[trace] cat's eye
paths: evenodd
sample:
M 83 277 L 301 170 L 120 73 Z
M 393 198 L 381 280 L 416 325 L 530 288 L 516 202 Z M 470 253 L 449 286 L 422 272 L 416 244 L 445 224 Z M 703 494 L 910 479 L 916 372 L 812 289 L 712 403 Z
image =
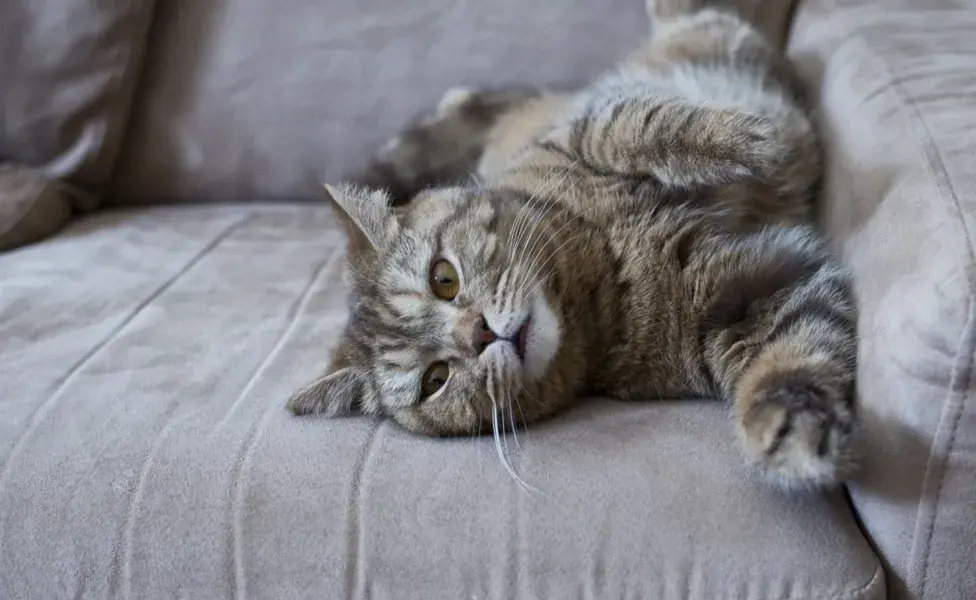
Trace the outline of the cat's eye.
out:
M 450 368 L 446 362 L 436 362 L 429 366 L 422 376 L 421 383 L 421 394 L 422 398 L 426 398 L 432 395 L 442 388 L 446 383 L 450 374 Z
M 453 301 L 459 292 L 460 284 L 459 277 L 456 268 L 448 261 L 444 259 L 440 259 L 432 264 L 429 276 L 429 282 L 432 290 L 437 297 L 443 300 L 449 301 Z

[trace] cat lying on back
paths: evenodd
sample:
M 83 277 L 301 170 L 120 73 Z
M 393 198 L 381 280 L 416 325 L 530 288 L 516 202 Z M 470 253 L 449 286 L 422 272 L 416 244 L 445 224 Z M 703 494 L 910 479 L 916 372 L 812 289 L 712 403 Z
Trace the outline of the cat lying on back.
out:
M 628 400 L 716 395 L 730 399 L 743 452 L 773 480 L 789 488 L 838 484 L 848 474 L 855 419 L 856 308 L 848 276 L 806 222 L 822 171 L 821 150 L 804 97 L 787 60 L 737 15 L 700 6 L 701 0 L 649 0 L 654 38 L 617 68 L 578 93 L 565 95 L 526 90 L 449 92 L 432 117 L 396 137 L 358 184 L 326 188 L 347 219 L 353 292 L 350 319 L 327 374 L 293 396 L 288 404 L 295 414 L 360 412 L 388 416 L 409 430 L 427 435 L 475 435 L 543 419 L 588 394 Z

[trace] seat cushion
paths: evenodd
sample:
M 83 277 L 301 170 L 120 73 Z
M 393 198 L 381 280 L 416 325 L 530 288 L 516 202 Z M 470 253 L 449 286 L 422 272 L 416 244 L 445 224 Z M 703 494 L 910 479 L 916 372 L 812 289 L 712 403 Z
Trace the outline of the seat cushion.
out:
M 841 496 L 792 498 L 766 487 L 741 461 L 724 406 L 716 402 L 620 403 L 596 399 L 519 435 L 520 450 L 508 439 L 515 468 L 540 493 L 523 493 L 500 465 L 491 439 L 437 440 L 412 436 L 385 421 L 291 417 L 282 406 L 289 394 L 319 373 L 344 317 L 345 291 L 340 281 L 342 239 L 326 206 L 156 207 L 103 213 L 76 223 L 46 242 L 0 256 L 0 598 L 368 598 L 627 598 L 884 599 L 884 574 Z
M 861 313 L 859 391 L 866 432 L 863 473 L 850 491 L 861 520 L 890 569 L 889 591 L 894 599 L 970 600 L 976 597 L 976 501 L 976 243 L 976 0 L 808 0 L 801 5 L 790 49 L 820 91 L 821 111 L 828 147 L 828 175 L 825 187 L 824 223 L 846 263 L 853 269 Z

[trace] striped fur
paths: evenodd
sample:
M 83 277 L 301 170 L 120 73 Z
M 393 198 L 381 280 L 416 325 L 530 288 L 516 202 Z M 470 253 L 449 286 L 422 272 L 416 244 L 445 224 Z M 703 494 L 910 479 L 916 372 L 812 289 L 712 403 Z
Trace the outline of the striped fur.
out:
M 332 191 L 350 231 L 351 315 L 328 374 L 291 398 L 293 412 L 343 414 L 353 410 L 389 416 L 410 430 L 429 435 L 468 435 L 508 429 L 544 418 L 587 394 L 603 394 L 626 400 L 719 395 L 729 399 L 745 455 L 785 488 L 830 486 L 850 474 L 855 417 L 856 308 L 848 277 L 806 223 L 821 175 L 821 151 L 804 96 L 787 61 L 736 15 L 706 8 L 691 0 L 650 0 L 654 38 L 615 69 L 576 94 L 518 91 L 451 92 L 433 117 L 406 129 L 356 181 L 387 189 L 390 194 L 349 186 Z M 432 262 L 444 257 L 458 267 L 462 290 L 453 303 L 433 297 L 428 280 Z M 419 397 L 421 372 L 434 361 L 447 361 L 452 373 L 443 389 L 426 399 Z M 529 339 L 523 361 L 507 341 L 478 346 L 478 323 L 513 341 L 523 322 Z

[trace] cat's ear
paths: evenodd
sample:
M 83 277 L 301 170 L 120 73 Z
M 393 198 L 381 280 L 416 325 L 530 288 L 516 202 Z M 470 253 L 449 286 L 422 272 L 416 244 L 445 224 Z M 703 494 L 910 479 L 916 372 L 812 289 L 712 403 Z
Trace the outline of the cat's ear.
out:
M 390 207 L 391 200 L 387 192 L 377 189 L 371 189 L 344 184 L 335 186 L 324 184 L 325 191 L 335 204 L 348 218 L 374 249 L 381 250 L 395 237 L 399 229 L 399 224 Z
M 364 377 L 360 371 L 353 367 L 344 367 L 317 380 L 295 393 L 287 402 L 286 407 L 296 415 L 321 414 L 331 417 L 344 416 L 360 410 L 365 390 Z

